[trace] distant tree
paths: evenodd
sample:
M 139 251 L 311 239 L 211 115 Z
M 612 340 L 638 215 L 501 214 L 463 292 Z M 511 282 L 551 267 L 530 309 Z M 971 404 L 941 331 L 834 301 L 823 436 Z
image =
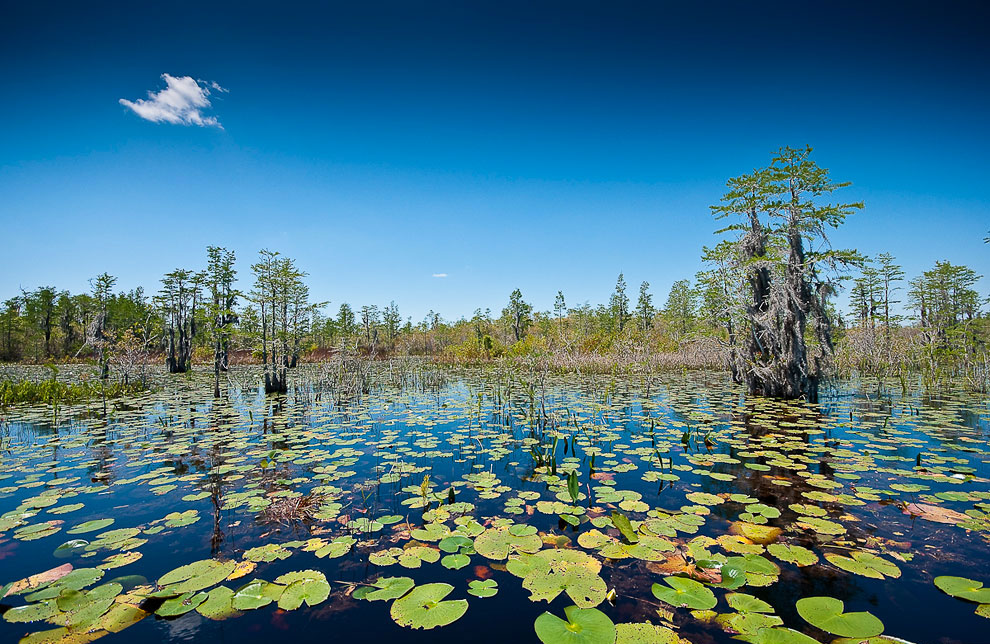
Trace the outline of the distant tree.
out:
M 725 330 L 728 347 L 735 347 L 738 322 L 740 284 L 744 278 L 735 267 L 733 243 L 724 240 L 713 248 L 703 247 L 702 259 L 710 268 L 696 274 L 699 314 L 711 327 Z M 734 361 L 729 366 L 735 380 L 740 381 L 734 369 Z
M 526 334 L 528 328 L 532 322 L 533 307 L 524 301 L 520 290 L 515 288 L 510 295 L 509 302 L 507 306 L 502 313 L 503 318 L 507 320 L 512 331 L 516 342 L 520 341 Z
M 647 331 L 651 328 L 653 319 L 656 313 L 653 303 L 652 295 L 649 291 L 650 285 L 648 281 L 643 281 L 639 288 L 639 294 L 635 312 L 639 328 L 643 332 Z
M 23 292 L 24 312 L 28 324 L 42 334 L 44 339 L 43 354 L 46 359 L 52 357 L 52 335 L 56 326 L 57 302 L 59 295 L 55 288 L 50 286 L 43 286 L 31 292 Z
M 673 283 L 664 308 L 665 315 L 682 335 L 686 334 L 692 329 L 696 316 L 697 306 L 695 292 L 692 288 L 690 280 L 678 280 Z
M 882 253 L 876 257 L 878 264 L 877 270 L 881 288 L 882 314 L 885 342 L 889 356 L 890 352 L 891 332 L 891 327 L 900 323 L 902 316 L 891 313 L 891 305 L 900 303 L 900 300 L 893 299 L 895 291 L 900 290 L 899 283 L 903 281 L 905 274 L 901 266 L 894 263 L 894 257 L 888 253 Z
M 379 323 L 379 311 L 377 305 L 364 305 L 360 310 L 361 323 L 364 330 L 365 338 L 369 345 L 373 344 L 377 337 L 377 330 Z
M 108 307 L 113 294 L 112 290 L 118 279 L 105 272 L 90 280 L 92 296 L 97 306 L 96 315 L 87 331 L 87 342 L 96 349 L 101 378 L 106 379 L 109 375 L 109 368 L 107 350 L 111 339 L 108 334 Z
M 555 298 L 554 307 L 555 316 L 558 321 L 558 325 L 562 325 L 562 321 L 567 309 L 563 292 L 559 290 Z
M 71 296 L 68 291 L 62 291 L 59 295 L 56 307 L 57 313 L 58 327 L 62 337 L 62 355 L 66 356 L 70 354 L 76 341 L 76 324 L 79 320 L 81 313 L 81 308 L 79 305 L 78 297 Z
M 345 302 L 340 305 L 337 316 L 337 328 L 342 336 L 347 337 L 353 335 L 356 327 L 356 319 L 353 310 L 349 304 Z
M 259 261 L 251 266 L 256 281 L 249 297 L 260 309 L 262 332 L 261 337 L 265 393 L 285 393 L 288 389 L 287 370 L 294 361 L 304 324 L 309 320 L 308 290 L 301 280 L 307 275 L 296 267 L 294 260 L 282 256 L 277 252 L 264 249 L 259 253 Z
M 12 361 L 20 358 L 23 347 L 20 341 L 20 329 L 22 322 L 21 313 L 23 302 L 21 297 L 8 298 L 3 303 L 2 315 L 0 315 L 0 327 L 2 331 L 3 344 L 0 356 L 3 360 Z
M 207 249 L 208 260 L 205 275 L 205 283 L 208 293 L 206 305 L 208 332 L 214 355 L 214 397 L 220 398 L 220 373 L 228 369 L 231 334 L 231 325 L 236 324 L 238 320 L 235 308 L 239 293 L 234 287 L 237 272 L 235 268 L 235 252 L 223 248 L 210 245 Z
M 383 325 L 385 329 L 387 339 L 389 343 L 394 343 L 399 333 L 402 320 L 398 307 L 393 299 L 384 310 L 382 315 Z
M 626 293 L 626 283 L 621 272 L 618 276 L 615 288 L 609 300 L 609 310 L 618 328 L 619 333 L 623 330 L 630 317 L 629 308 L 629 298 Z
M 851 294 L 851 298 L 854 311 L 861 324 L 870 328 L 874 328 L 878 310 L 881 306 L 881 281 L 878 271 L 869 263 L 870 259 L 864 258 L 864 263 L 862 267 L 860 276 L 854 279 Z
M 193 341 L 197 334 L 197 310 L 201 302 L 203 275 L 184 269 L 176 269 L 165 275 L 161 281 L 162 287 L 156 300 L 165 325 L 166 365 L 169 373 L 187 373 L 192 366 Z

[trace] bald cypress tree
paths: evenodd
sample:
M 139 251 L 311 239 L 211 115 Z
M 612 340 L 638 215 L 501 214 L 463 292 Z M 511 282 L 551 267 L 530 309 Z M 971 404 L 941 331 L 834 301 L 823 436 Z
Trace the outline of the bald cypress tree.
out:
M 861 259 L 855 251 L 832 250 L 826 233 L 842 224 L 846 216 L 863 207 L 861 203 L 832 203 L 825 200 L 836 190 L 850 184 L 831 181 L 828 170 L 820 167 L 811 159 L 812 148 L 782 148 L 776 153 L 768 167 L 728 180 L 728 190 L 719 204 L 711 207 L 716 218 L 734 220 L 721 232 L 732 233 L 733 262 L 746 279 L 738 305 L 746 326 L 739 345 L 731 350 L 736 370 L 752 394 L 789 399 L 817 400 L 819 383 L 832 356 L 832 324 L 826 302 L 835 292 L 838 272 Z

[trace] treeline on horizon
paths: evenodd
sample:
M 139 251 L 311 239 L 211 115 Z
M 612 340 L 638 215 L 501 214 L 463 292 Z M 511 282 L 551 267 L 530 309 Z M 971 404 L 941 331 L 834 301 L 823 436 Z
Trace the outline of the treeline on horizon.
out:
M 209 246 L 204 269 L 175 269 L 152 290 L 115 291 L 116 278 L 106 273 L 92 278 L 90 292 L 75 294 L 47 285 L 5 299 L 0 312 L 0 361 L 94 360 L 106 376 L 112 368 L 128 374 L 158 360 L 173 374 L 188 371 L 194 363 L 213 365 L 219 393 L 219 374 L 234 362 L 263 362 L 267 391 L 285 391 L 287 370 L 302 361 L 316 361 L 333 356 L 426 356 L 451 362 L 472 363 L 504 358 L 541 358 L 560 368 L 652 362 L 654 366 L 728 367 L 737 380 L 772 395 L 795 397 L 815 389 L 821 373 L 854 369 L 867 375 L 890 376 L 920 369 L 930 386 L 941 386 L 955 379 L 985 391 L 990 380 L 990 321 L 984 311 L 988 298 L 974 289 L 981 276 L 970 268 L 943 261 L 909 280 L 893 256 L 885 253 L 872 258 L 830 248 L 825 232 L 862 204 L 819 204 L 799 196 L 802 190 L 816 197 L 848 184 L 833 183 L 810 159 L 810 149 L 782 148 L 769 167 L 729 181 L 726 196 L 712 209 L 717 219 L 730 218 L 717 244 L 701 252 L 707 268 L 690 279 L 676 280 L 662 303 L 655 301 L 648 281 L 631 290 L 621 273 L 606 303 L 571 306 L 559 290 L 551 311 L 536 311 L 518 288 L 510 293 L 503 308 L 480 310 L 456 320 L 445 320 L 432 311 L 420 322 L 402 316 L 396 304 L 330 307 L 311 298 L 304 271 L 289 257 L 264 249 L 249 269 L 251 288 L 239 291 L 234 252 Z M 849 288 L 852 311 L 842 316 L 833 301 L 843 287 Z M 785 361 L 804 360 L 803 374 L 789 374 Z

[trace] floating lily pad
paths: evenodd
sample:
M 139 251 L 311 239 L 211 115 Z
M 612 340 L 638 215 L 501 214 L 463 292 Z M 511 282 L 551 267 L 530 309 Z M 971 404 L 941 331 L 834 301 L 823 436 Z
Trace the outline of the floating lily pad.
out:
M 546 611 L 537 617 L 534 627 L 538 637 L 543 644 L 613 644 L 617 636 L 616 627 L 607 615 L 594 608 L 580 608 L 576 606 L 569 606 L 564 609 L 566 621 Z
M 982 604 L 986 604 L 990 603 L 990 588 L 985 588 L 982 582 L 979 582 L 965 578 L 952 576 L 939 576 L 934 579 L 934 584 L 941 590 L 950 596 Z
M 684 607 L 694 610 L 707 610 L 715 607 L 717 600 L 713 592 L 701 583 L 695 580 L 683 577 L 673 577 L 664 578 L 667 587 L 660 584 L 652 584 L 652 592 L 659 600 L 676 607 Z
M 798 600 L 796 605 L 799 615 L 809 623 L 818 628 L 832 634 L 844 637 L 866 638 L 878 635 L 883 631 L 884 627 L 881 621 L 869 612 L 844 613 L 844 603 L 840 600 L 829 597 L 810 597 Z
M 427 630 L 450 624 L 463 616 L 469 606 L 467 600 L 443 600 L 454 590 L 452 585 L 441 583 L 432 583 L 414 587 L 409 593 L 393 602 L 390 611 L 391 619 L 401 626 Z

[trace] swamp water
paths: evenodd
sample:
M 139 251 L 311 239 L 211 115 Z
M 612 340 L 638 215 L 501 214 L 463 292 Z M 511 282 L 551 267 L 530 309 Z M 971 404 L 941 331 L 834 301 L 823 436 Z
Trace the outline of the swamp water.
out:
M 0 585 L 0 640 L 40 642 L 140 642 L 196 640 L 224 642 L 535 642 L 589 644 L 657 642 L 800 644 L 814 642 L 990 643 L 990 507 L 990 408 L 985 397 L 960 395 L 934 401 L 857 382 L 837 383 L 817 406 L 748 399 L 721 374 L 662 375 L 653 377 L 545 376 L 493 371 L 376 367 L 362 395 L 341 396 L 312 367 L 298 369 L 302 384 L 283 397 L 266 397 L 248 383 L 214 405 L 211 375 L 176 376 L 157 392 L 113 404 L 105 421 L 101 403 L 63 409 L 54 421 L 50 407 L 16 407 L 3 412 L 0 449 Z M 239 383 L 259 382 L 259 371 L 237 368 L 230 376 Z

